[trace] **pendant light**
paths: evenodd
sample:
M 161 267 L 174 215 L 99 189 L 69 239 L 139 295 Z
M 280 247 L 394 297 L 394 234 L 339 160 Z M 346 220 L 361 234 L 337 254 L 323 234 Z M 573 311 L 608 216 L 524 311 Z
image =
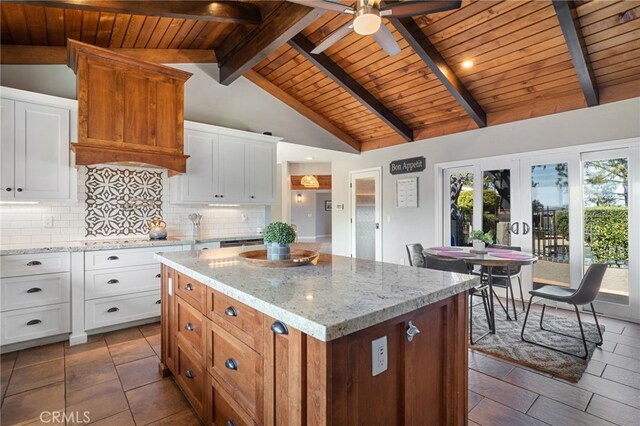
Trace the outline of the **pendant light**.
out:
M 318 181 L 316 177 L 312 175 L 306 175 L 302 177 L 301 181 L 301 185 L 307 188 L 317 188 L 320 186 Z

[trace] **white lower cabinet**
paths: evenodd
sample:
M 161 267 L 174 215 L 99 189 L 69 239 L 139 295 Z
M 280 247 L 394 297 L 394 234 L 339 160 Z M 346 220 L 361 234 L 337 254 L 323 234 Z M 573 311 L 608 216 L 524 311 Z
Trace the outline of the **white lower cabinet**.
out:
M 90 330 L 148 318 L 160 316 L 160 289 L 156 291 L 147 292 L 95 299 L 85 301 L 85 329 Z
M 88 300 L 103 297 L 125 294 L 130 294 L 147 291 L 153 291 L 158 290 L 160 283 L 160 269 L 158 265 L 152 265 L 144 267 L 131 267 L 103 270 L 86 271 L 85 276 L 85 299 Z
M 1 332 L 0 341 L 2 345 L 22 342 L 39 338 L 57 335 L 70 332 L 70 303 L 57 304 L 16 310 L 0 313 L 1 325 Z
M 0 299 L 0 311 L 4 312 L 6 311 L 37 306 L 56 304 L 69 302 L 70 298 L 70 276 L 69 272 L 61 273 L 6 278 L 0 279 L 0 291 L 2 295 Z

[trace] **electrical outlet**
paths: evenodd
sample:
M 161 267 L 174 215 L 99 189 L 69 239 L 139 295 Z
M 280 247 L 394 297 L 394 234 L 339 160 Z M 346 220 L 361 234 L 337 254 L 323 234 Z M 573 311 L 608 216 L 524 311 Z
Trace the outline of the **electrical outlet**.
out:
M 46 228 L 51 228 L 53 227 L 54 217 L 53 215 L 44 215 L 42 221 L 43 219 L 43 227 Z
M 387 370 L 388 366 L 388 357 L 387 336 L 382 337 L 372 341 L 372 376 L 378 375 Z

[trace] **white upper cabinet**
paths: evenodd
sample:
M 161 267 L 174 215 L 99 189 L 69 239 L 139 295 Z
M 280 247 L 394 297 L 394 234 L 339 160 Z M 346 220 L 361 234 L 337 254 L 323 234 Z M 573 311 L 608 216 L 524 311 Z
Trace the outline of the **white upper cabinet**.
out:
M 72 113 L 72 109 L 53 105 L 58 102 L 58 98 L 3 88 L 2 96 L 1 165 L 0 199 L 7 201 L 24 201 L 67 200 L 71 198 L 71 173 L 69 149 Z M 60 100 L 60 105 L 72 102 L 68 100 Z M 29 100 L 23 102 L 22 96 Z M 44 102 L 39 103 L 40 96 Z M 17 96 L 11 97 L 6 94 Z
M 196 123 L 185 122 L 185 154 L 190 156 L 187 161 L 187 173 L 171 178 L 171 198 L 173 203 L 200 203 L 213 204 L 246 203 L 267 204 L 275 202 L 276 138 Z

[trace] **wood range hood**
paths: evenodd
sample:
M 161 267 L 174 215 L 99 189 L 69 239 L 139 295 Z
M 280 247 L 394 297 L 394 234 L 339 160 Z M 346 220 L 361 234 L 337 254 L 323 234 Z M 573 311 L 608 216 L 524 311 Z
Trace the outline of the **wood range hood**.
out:
M 106 163 L 124 163 L 143 164 L 168 169 L 171 175 L 186 172 L 186 156 L 183 151 L 184 111 L 184 82 L 193 74 L 162 65 L 138 60 L 97 47 L 68 39 L 67 64 L 77 75 L 78 118 L 78 144 L 70 144 L 76 155 L 76 165 L 86 165 Z

